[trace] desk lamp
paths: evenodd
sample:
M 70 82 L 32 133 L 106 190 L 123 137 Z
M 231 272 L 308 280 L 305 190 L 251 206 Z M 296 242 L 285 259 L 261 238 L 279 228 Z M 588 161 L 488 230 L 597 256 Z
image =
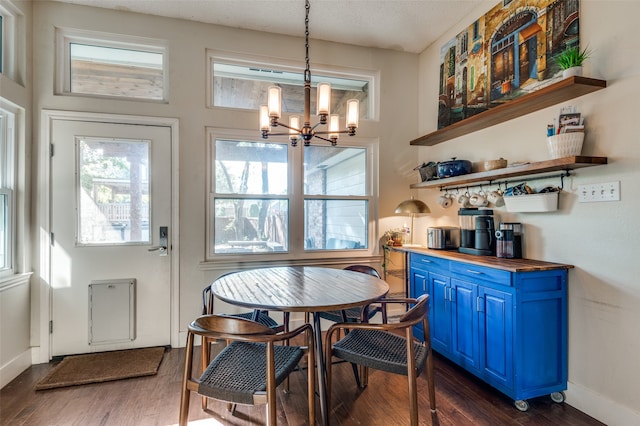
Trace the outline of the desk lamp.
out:
M 394 212 L 396 214 L 409 214 L 411 218 L 411 225 L 410 232 L 411 234 L 410 245 L 413 245 L 413 239 L 414 231 L 413 233 L 414 218 L 415 214 L 430 213 L 430 209 L 423 201 L 417 200 L 412 196 L 411 199 L 401 202 L 396 208 Z

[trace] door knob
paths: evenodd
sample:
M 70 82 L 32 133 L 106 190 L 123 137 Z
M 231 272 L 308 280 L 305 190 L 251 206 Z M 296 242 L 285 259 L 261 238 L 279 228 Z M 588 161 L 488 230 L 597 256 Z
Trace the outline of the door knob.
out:
M 158 241 L 159 245 L 148 248 L 148 252 L 158 251 L 160 256 L 167 256 L 168 252 L 167 248 L 168 248 L 168 226 L 159 226 L 159 239 Z

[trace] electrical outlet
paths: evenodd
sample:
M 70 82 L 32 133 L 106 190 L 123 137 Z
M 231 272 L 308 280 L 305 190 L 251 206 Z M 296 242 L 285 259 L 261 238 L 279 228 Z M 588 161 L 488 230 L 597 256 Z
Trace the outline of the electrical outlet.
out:
M 620 201 L 620 181 L 613 182 L 592 184 L 578 185 L 578 192 L 579 202 L 595 202 L 616 201 Z

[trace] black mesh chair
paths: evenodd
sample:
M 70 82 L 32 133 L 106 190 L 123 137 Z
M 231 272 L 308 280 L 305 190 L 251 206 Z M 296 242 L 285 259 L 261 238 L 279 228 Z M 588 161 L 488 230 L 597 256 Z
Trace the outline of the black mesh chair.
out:
M 362 388 L 367 386 L 369 368 L 407 376 L 410 401 L 410 409 L 411 425 L 418 425 L 417 378 L 425 368 L 426 369 L 430 406 L 432 413 L 436 411 L 435 398 L 433 361 L 430 341 L 429 325 L 427 317 L 428 307 L 428 295 L 423 295 L 418 298 L 381 299 L 380 304 L 399 303 L 413 305 L 400 319 L 398 323 L 386 324 L 356 323 L 336 323 L 329 328 L 325 337 L 325 346 L 327 365 L 327 382 L 328 406 L 330 410 L 332 363 L 329 361 L 335 357 L 363 367 Z M 424 342 L 414 339 L 412 327 L 422 323 Z M 332 345 L 334 334 L 346 328 L 350 331 L 341 339 Z M 397 332 L 403 332 L 403 336 Z
M 340 311 L 330 311 L 320 312 L 319 314 L 321 318 L 334 322 L 355 322 L 368 321 L 378 312 L 382 312 L 383 322 L 386 323 L 387 321 L 386 309 L 382 309 L 382 305 L 370 305 L 363 308 L 353 308 Z M 375 268 L 365 265 L 351 265 L 344 268 L 344 269 L 368 274 L 380 278 L 381 277 Z
M 277 331 L 282 331 L 285 329 L 285 325 L 279 324 L 272 318 L 269 316 L 267 311 L 258 311 L 256 312 L 250 311 L 236 314 L 228 314 L 231 316 L 247 319 L 258 322 Z M 215 298 L 210 285 L 204 288 L 202 294 L 202 315 L 209 315 L 214 314 L 214 302 Z M 285 313 L 285 324 L 288 322 L 288 313 Z M 229 274 L 225 274 L 220 277 L 227 275 Z
M 183 377 L 182 381 L 179 425 L 187 426 L 191 391 L 203 395 L 202 406 L 203 410 L 207 410 L 207 397 L 228 402 L 230 407 L 236 404 L 267 404 L 267 425 L 276 425 L 276 387 L 281 384 L 304 357 L 309 366 L 314 366 L 314 334 L 310 324 L 306 324 L 290 332 L 276 333 L 272 328 L 246 319 L 223 315 L 205 315 L 198 318 L 189 325 L 188 329 Z M 210 352 L 210 345 L 203 345 L 201 369 L 194 378 L 193 363 L 194 340 L 196 335 L 209 340 L 227 340 L 228 344 L 209 364 Z M 309 424 L 315 424 L 315 372 L 313 368 L 307 368 Z M 306 346 L 289 346 L 276 344 L 293 338 L 300 335 L 304 335 Z

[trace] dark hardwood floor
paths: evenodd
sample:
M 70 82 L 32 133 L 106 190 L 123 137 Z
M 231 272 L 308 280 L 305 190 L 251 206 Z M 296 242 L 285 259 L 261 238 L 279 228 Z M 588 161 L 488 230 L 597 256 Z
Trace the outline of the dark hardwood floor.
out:
M 178 420 L 183 349 L 171 349 L 166 352 L 158 374 L 154 376 L 35 392 L 34 386 L 53 367 L 53 363 L 32 366 L 0 391 L 0 425 L 119 425 L 176 425 Z M 437 416 L 432 417 L 429 410 L 426 381 L 423 373 L 418 382 L 420 413 L 420 423 L 426 425 L 565 425 L 576 426 L 601 425 L 603 424 L 568 405 L 553 403 L 548 396 L 529 400 L 531 407 L 527 412 L 518 412 L 510 399 L 464 372 L 439 356 L 435 356 Z M 332 396 L 331 425 L 407 425 L 409 421 L 406 377 L 371 370 L 368 387 L 361 391 L 357 389 L 350 366 L 346 363 L 335 366 Z M 227 412 L 225 403 L 210 401 L 208 413 L 201 410 L 199 397 L 192 396 L 189 419 L 192 425 L 245 425 L 264 424 L 264 407 L 238 406 L 234 416 Z M 305 376 L 295 371 L 292 376 L 290 394 L 278 389 L 278 425 L 307 425 Z

